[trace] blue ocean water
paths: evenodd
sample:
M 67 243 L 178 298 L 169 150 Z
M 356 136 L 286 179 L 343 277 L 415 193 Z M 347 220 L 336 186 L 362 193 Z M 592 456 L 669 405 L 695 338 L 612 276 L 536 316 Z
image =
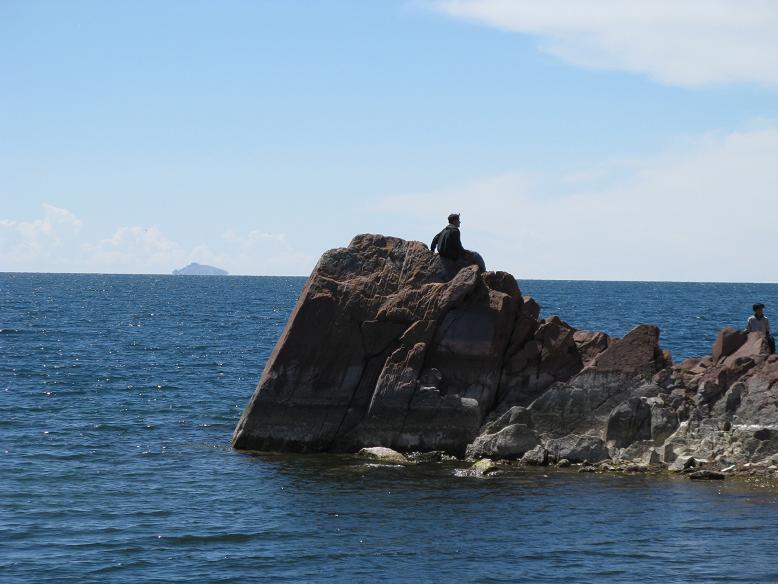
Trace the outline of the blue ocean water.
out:
M 0 581 L 5 582 L 200 582 L 345 580 L 602 582 L 777 581 L 774 549 L 778 538 L 778 492 L 737 483 L 699 484 L 682 479 L 596 476 L 548 470 L 486 480 L 455 478 L 451 463 L 402 468 L 365 466 L 351 456 L 248 455 L 230 450 L 229 437 L 305 281 L 301 278 L 277 278 L 0 274 Z M 574 326 L 622 335 L 637 322 L 655 322 L 663 328 L 662 343 L 678 358 L 707 353 L 718 330 L 725 325 L 742 326 L 754 300 L 778 307 L 778 285 L 567 282 L 527 281 L 520 285 L 542 303 L 544 315 L 558 314 Z

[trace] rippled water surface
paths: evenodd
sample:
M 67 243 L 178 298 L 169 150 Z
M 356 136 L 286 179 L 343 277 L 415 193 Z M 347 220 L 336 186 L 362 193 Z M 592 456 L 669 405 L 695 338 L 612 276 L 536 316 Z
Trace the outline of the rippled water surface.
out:
M 349 580 L 496 581 L 777 581 L 774 553 L 778 539 L 778 493 L 737 484 L 698 484 L 679 479 L 579 475 L 573 472 L 530 472 L 486 480 L 454 478 L 454 464 L 424 465 L 404 468 L 365 466 L 350 456 L 254 456 L 231 451 L 229 437 L 305 280 L 300 278 L 271 278 L 0 274 L 0 581 L 276 581 Z M 559 314 L 572 325 L 622 335 L 636 322 L 656 322 L 662 327 L 662 342 L 677 358 L 705 353 L 723 325 L 741 326 L 754 300 L 778 307 L 778 285 L 557 282 L 523 281 L 522 290 L 539 298 L 545 314 Z

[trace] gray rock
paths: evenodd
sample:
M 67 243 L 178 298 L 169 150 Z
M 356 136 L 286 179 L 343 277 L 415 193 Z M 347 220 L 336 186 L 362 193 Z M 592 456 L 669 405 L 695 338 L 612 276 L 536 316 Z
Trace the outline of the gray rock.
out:
M 392 449 L 383 447 L 370 447 L 361 449 L 357 454 L 360 456 L 387 463 L 398 464 L 404 464 L 408 462 L 408 459 L 402 454 Z
M 492 476 L 499 474 L 502 471 L 497 463 L 489 459 L 482 459 L 475 462 L 472 466 L 467 469 L 459 469 L 455 471 L 455 475 L 461 477 L 473 477 L 478 478 Z
M 646 400 L 639 398 L 631 398 L 616 407 L 610 414 L 607 421 L 606 440 L 612 443 L 617 447 L 623 448 L 636 441 L 647 440 L 651 438 L 651 409 Z
M 467 449 L 466 457 L 471 458 L 486 456 L 491 456 L 503 458 L 518 458 L 537 446 L 539 442 L 536 433 L 523 424 L 510 424 L 492 434 L 481 434 Z
M 721 472 L 705 469 L 693 472 L 688 475 L 691 480 L 723 480 L 727 477 Z
M 561 460 L 566 459 L 572 462 L 598 462 L 609 458 L 609 452 L 603 440 L 594 436 L 570 434 L 562 437 L 549 439 L 544 441 L 545 448 L 548 452 L 551 459 L 556 460 Z
M 541 446 L 537 446 L 524 454 L 521 458 L 521 463 L 532 466 L 547 466 L 549 463 L 549 458 L 548 451 Z

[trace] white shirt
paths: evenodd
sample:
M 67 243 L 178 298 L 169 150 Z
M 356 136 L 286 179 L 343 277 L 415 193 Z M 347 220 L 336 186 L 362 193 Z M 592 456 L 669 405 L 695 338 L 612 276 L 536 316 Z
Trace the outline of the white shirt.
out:
M 760 319 L 755 316 L 752 316 L 748 318 L 746 330 L 748 332 L 763 332 L 769 334 L 770 332 L 769 322 L 767 318 L 763 317 Z

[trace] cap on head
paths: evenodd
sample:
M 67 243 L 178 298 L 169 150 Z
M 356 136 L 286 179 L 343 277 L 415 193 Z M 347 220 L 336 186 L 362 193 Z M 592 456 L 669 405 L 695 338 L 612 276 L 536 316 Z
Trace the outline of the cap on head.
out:
M 760 309 L 764 309 L 765 305 L 761 303 L 757 303 L 753 305 L 753 311 L 756 311 Z
M 448 216 L 448 221 L 451 225 L 455 222 L 460 220 L 460 215 L 457 213 L 453 213 Z

